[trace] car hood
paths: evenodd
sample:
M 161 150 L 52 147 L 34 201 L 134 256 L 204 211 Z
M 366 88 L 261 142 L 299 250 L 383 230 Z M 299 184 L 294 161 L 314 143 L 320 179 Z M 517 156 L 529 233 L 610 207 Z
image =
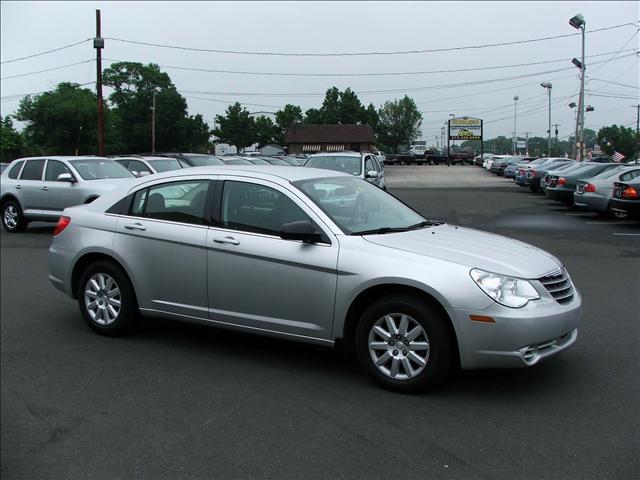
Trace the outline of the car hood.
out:
M 411 231 L 377 235 L 367 235 L 362 237 L 367 241 L 379 245 L 469 266 L 471 268 L 476 267 L 490 272 L 531 279 L 538 278 L 558 269 L 561 265 L 560 261 L 549 253 L 526 243 L 502 236 L 477 230 L 444 224 L 439 226 Z

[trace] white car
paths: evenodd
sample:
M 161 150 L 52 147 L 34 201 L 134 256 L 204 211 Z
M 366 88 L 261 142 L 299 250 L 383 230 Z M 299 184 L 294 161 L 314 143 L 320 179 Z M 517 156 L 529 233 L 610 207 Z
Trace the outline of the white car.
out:
M 132 156 L 130 157 L 120 157 L 114 158 L 115 161 L 129 170 L 134 176 L 139 177 L 162 172 L 176 170 L 190 166 L 185 163 L 180 162 L 178 159 L 174 158 L 155 156 Z

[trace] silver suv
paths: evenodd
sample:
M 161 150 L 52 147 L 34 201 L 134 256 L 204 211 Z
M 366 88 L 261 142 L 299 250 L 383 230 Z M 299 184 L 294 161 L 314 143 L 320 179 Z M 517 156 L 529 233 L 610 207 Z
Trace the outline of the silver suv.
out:
M 384 170 L 377 157 L 371 153 L 345 152 L 338 152 L 334 153 L 323 153 L 310 156 L 303 166 L 307 167 L 333 170 L 353 175 L 364 179 L 386 191 L 386 186 L 384 174 Z
M 128 170 L 113 160 L 99 157 L 52 156 L 17 159 L 2 173 L 0 185 L 0 208 L 3 227 L 8 232 L 17 232 L 24 231 L 30 221 L 45 221 L 56 222 L 65 208 L 76 205 L 90 203 L 104 193 L 136 178 Z

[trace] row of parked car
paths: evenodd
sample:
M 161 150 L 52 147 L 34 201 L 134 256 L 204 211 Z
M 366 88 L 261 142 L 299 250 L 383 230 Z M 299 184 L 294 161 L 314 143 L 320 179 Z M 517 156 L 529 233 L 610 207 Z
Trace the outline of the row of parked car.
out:
M 517 185 L 529 189 L 535 193 L 544 193 L 547 198 L 561 202 L 567 206 L 591 210 L 600 215 L 621 219 L 629 217 L 640 220 L 640 165 L 636 163 L 628 164 L 615 163 L 608 157 L 598 157 L 582 162 L 565 158 L 543 158 L 512 156 L 489 156 L 476 159 L 476 164 L 497 175 L 512 178 Z
M 17 159 L 6 167 L 0 178 L 0 208 L 3 227 L 9 232 L 22 232 L 31 221 L 44 221 L 57 222 L 65 207 L 90 203 L 105 193 L 136 178 L 186 168 L 208 166 L 234 166 L 245 165 L 311 167 L 338 171 L 362 178 L 379 187 L 386 190 L 383 165 L 373 153 L 341 152 L 312 155 L 306 159 L 292 156 L 220 156 L 192 153 L 170 153 L 105 157 L 75 156 L 54 156 Z

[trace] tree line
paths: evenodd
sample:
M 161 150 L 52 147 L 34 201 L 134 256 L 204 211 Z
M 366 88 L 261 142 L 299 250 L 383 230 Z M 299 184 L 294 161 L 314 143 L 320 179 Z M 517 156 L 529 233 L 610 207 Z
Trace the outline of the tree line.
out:
M 387 152 L 396 152 L 419 137 L 423 118 L 413 99 L 407 96 L 386 102 L 378 108 L 371 103 L 366 107 L 349 87 L 342 91 L 336 87 L 328 88 L 321 106 L 303 111 L 299 105 L 287 104 L 275 113 L 275 120 L 265 116 L 254 116 L 238 102 L 229 106 L 223 115 L 217 115 L 215 128 L 211 129 L 200 114 L 188 115 L 186 99 L 179 93 L 169 76 L 156 65 L 133 62 L 118 62 L 103 70 L 103 84 L 113 89 L 104 105 L 106 154 L 136 154 L 150 152 L 153 96 L 155 100 L 156 151 L 180 151 L 207 152 L 212 150 L 212 140 L 233 145 L 240 151 L 251 145 L 283 144 L 287 129 L 294 124 L 365 124 L 373 127 L 378 148 Z M 15 114 L 0 119 L 0 159 L 4 162 L 20 157 L 50 154 L 67 155 L 97 154 L 97 97 L 95 91 L 64 81 L 52 91 L 23 97 Z M 629 128 L 613 125 L 596 132 L 585 128 L 587 149 L 597 142 L 607 154 L 616 150 L 631 159 L 637 140 L 635 133 Z M 511 138 L 500 136 L 483 142 L 485 152 L 510 153 Z M 547 153 L 547 139 L 533 136 L 529 141 L 529 153 L 534 154 Z M 551 154 L 561 156 L 569 152 L 573 141 L 571 136 L 567 141 L 553 142 Z M 461 144 L 480 152 L 480 142 L 467 141 Z M 25 123 L 21 132 L 15 128 L 14 119 Z

